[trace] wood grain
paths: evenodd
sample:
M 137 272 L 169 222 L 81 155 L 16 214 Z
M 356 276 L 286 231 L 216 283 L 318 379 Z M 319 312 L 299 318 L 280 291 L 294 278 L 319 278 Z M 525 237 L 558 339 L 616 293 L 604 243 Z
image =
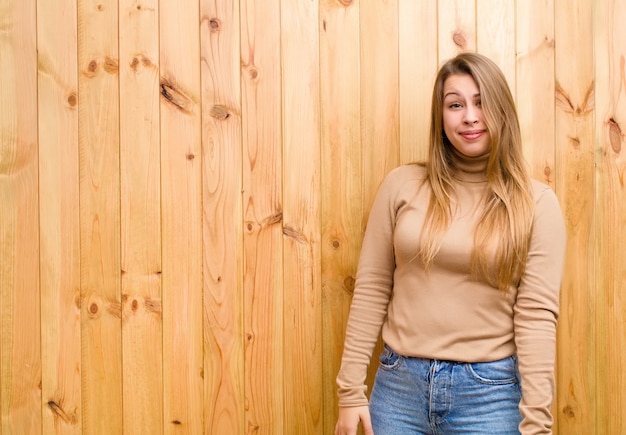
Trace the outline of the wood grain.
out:
M 362 192 L 364 208 L 361 217 L 361 239 L 367 223 L 370 208 L 380 184 L 388 172 L 399 165 L 399 91 L 398 26 L 380 26 L 380 23 L 393 22 L 398 17 L 398 0 L 384 2 L 365 2 L 361 3 L 360 24 L 361 117 L 361 136 L 363 176 L 362 180 L 363 188 Z M 378 365 L 378 356 L 383 347 L 381 339 L 374 350 L 369 368 L 367 384 L 370 392 Z M 371 32 L 377 25 L 381 32 Z
M 82 403 L 83 419 L 83 431 L 92 434 L 104 434 L 122 430 L 122 397 L 120 260 L 119 131 L 118 34 L 118 10 L 116 1 L 97 2 L 89 0 L 78 0 L 78 41 L 79 91 L 81 103 L 79 107 L 80 198 L 81 278 Z M 87 35 L 101 35 L 95 39 Z
M 516 93 L 516 39 L 515 10 L 516 2 L 493 0 L 476 0 L 476 43 L 477 51 L 487 56 L 497 64 L 504 74 L 514 97 Z
M 364 225 L 369 213 L 369 207 L 381 181 L 388 172 L 399 165 L 399 91 L 398 26 L 381 26 L 380 23 L 394 22 L 398 15 L 398 0 L 383 2 L 363 2 L 361 6 L 360 23 L 361 129 L 361 141 L 364 173 L 363 182 L 363 196 L 366 207 L 363 219 Z M 378 25 L 380 32 L 372 32 Z
M 476 37 L 477 33 L 476 14 L 476 0 L 438 0 L 438 58 L 440 64 L 455 56 L 460 52 L 465 51 L 476 51 L 477 46 Z
M 55 4 L 48 2 L 37 2 L 37 15 L 46 19 L 37 19 L 38 71 L 39 172 L 40 245 L 42 350 L 42 432 L 49 434 L 80 434 L 82 430 L 81 395 L 80 252 L 78 112 L 78 96 L 76 14 L 76 2 L 66 0 Z
M 428 143 L 430 123 L 430 110 L 434 80 L 437 69 L 437 2 L 426 2 L 410 0 L 398 0 L 399 88 L 398 92 L 399 104 L 399 133 L 400 163 L 408 163 L 427 160 L 428 154 Z
M 282 87 L 284 91 L 282 100 L 284 153 L 283 181 L 284 287 L 284 325 L 285 433 L 314 434 L 323 433 L 323 399 L 321 286 L 320 281 L 321 276 L 320 165 L 320 142 L 319 121 L 320 117 L 318 1 L 299 0 L 281 3 Z
M 0 134 L 0 362 L 0 432 L 5 434 L 22 433 L 36 433 L 41 428 L 41 371 L 39 242 L 38 177 L 38 141 L 37 105 L 36 1 L 24 1 L 8 0 L 0 5 Z
M 270 0 L 261 3 L 250 0 L 243 0 L 241 4 L 241 29 L 243 166 L 244 278 L 245 384 L 246 424 L 248 433 L 269 434 L 280 434 L 284 432 L 284 350 L 283 215 L 282 195 L 283 177 L 283 149 L 281 115 L 282 94 L 281 90 L 280 1 Z
M 322 225 L 321 268 L 323 332 L 324 420 L 324 433 L 333 433 L 338 413 L 335 380 L 340 364 L 347 318 L 355 281 L 356 268 L 362 237 L 362 156 L 360 123 L 359 12 L 360 4 L 356 2 L 339 3 L 332 0 L 321 0 L 320 5 L 320 34 L 321 188 Z
M 333 433 L 337 415 L 336 383 L 361 242 L 371 200 L 383 176 L 395 165 L 426 159 L 432 82 L 439 64 L 462 51 L 480 51 L 500 64 L 516 97 L 526 157 L 534 177 L 556 189 L 567 225 L 568 247 L 559 318 L 555 434 L 626 433 L 624 359 L 624 226 L 625 63 L 624 2 L 613 0 L 440 0 L 436 2 L 401 0 L 201 0 L 182 2 L 175 0 L 7 0 L 0 5 L 0 434 L 220 433 Z
M 555 159 L 555 29 L 554 0 L 535 0 L 528 2 L 516 2 L 516 47 L 517 52 L 516 73 L 516 81 L 517 95 L 516 102 L 525 156 L 529 164 L 533 177 L 555 188 L 556 174 Z
M 578 0 L 574 2 L 555 0 L 555 10 L 559 11 L 555 24 L 556 50 L 555 54 L 556 140 L 556 188 L 564 213 L 568 239 L 568 245 L 561 296 L 561 305 L 557 344 L 557 393 L 556 416 L 560 434 L 584 434 L 595 433 L 597 414 L 594 402 L 595 388 L 594 373 L 599 362 L 595 354 L 595 345 L 597 329 L 596 318 L 598 298 L 593 256 L 596 241 L 594 226 L 595 215 L 594 144 L 593 130 L 595 103 L 594 95 L 595 83 L 593 64 L 592 0 Z
M 159 2 L 160 98 L 161 144 L 162 277 L 164 423 L 163 434 L 203 433 L 204 428 L 204 382 L 202 261 L 202 178 L 200 48 L 199 29 L 200 21 L 198 4 L 190 2 L 181 3 L 176 0 L 164 0 Z
M 240 36 L 240 14 L 238 2 L 224 2 L 220 0 L 201 1 L 202 134 L 203 192 L 203 272 L 204 300 L 205 434 L 245 433 L 243 335 L 243 260 L 242 185 L 242 164 Z
M 161 237 L 160 182 L 159 65 L 159 9 L 157 0 L 145 0 L 138 4 L 135 0 L 123 0 L 119 2 L 120 14 L 120 160 L 121 182 L 120 190 L 121 236 L 121 262 L 123 377 L 123 428 L 125 434 L 159 433 L 163 425 L 163 392 L 161 292 Z
M 626 269 L 623 259 L 626 252 L 626 190 L 624 177 L 626 169 L 626 61 L 626 30 L 623 23 L 626 18 L 626 5 L 622 1 L 606 0 L 594 3 L 594 45 L 596 88 L 595 97 L 596 110 L 595 124 L 596 211 L 597 209 L 595 230 L 596 240 L 594 252 L 597 288 L 597 337 L 594 354 L 597 359 L 596 371 L 592 375 L 597 386 L 596 417 L 595 427 L 598 433 L 626 433 L 626 420 L 622 411 L 626 406 L 626 375 L 623 368 L 626 345 Z

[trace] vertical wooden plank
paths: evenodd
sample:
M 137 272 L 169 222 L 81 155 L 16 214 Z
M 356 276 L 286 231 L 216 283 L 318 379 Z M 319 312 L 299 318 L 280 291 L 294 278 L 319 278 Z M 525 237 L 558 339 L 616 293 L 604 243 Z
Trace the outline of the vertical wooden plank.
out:
M 83 407 L 83 431 L 92 434 L 107 434 L 122 430 L 122 398 L 120 273 L 119 134 L 118 30 L 118 14 L 117 1 L 78 0 L 78 21 L 79 105 L 81 278 L 82 395 Z
M 556 149 L 555 124 L 555 67 L 554 0 L 534 0 L 526 2 L 516 2 L 515 21 L 517 62 L 516 67 L 516 84 L 517 94 L 516 103 L 522 138 L 523 149 L 532 177 L 545 183 L 556 189 L 555 168 Z M 558 433 L 557 402 L 556 396 L 552 408 L 555 419 L 554 433 Z M 557 354 L 557 369 L 560 359 Z M 567 316 L 562 314 L 561 319 Z
M 555 12 L 556 136 L 557 145 L 556 166 L 556 188 L 564 214 L 568 238 L 568 245 L 561 296 L 561 304 L 557 344 L 557 404 L 555 417 L 558 421 L 559 433 L 568 434 L 596 434 L 595 385 L 596 352 L 597 328 L 595 322 L 598 295 L 593 268 L 593 247 L 595 243 L 593 225 L 594 203 L 594 144 L 593 131 L 594 113 L 593 0 L 555 0 Z
M 361 138 L 363 149 L 363 173 L 368 175 L 363 178 L 363 196 L 366 207 L 362 222 L 365 224 L 371 203 L 381 181 L 388 172 L 399 164 L 399 78 L 398 66 L 399 62 L 398 21 L 398 0 L 390 0 L 385 2 L 364 1 L 361 5 L 360 20 L 361 106 Z M 379 28 L 378 32 L 371 32 L 375 28 Z M 389 25 L 380 25 L 385 22 Z
M 597 288 L 597 328 L 595 352 L 597 361 L 594 379 L 597 387 L 596 414 L 596 433 L 611 434 L 626 433 L 626 418 L 623 411 L 626 407 L 626 375 L 624 371 L 626 352 L 626 266 L 623 260 L 626 254 L 626 192 L 625 183 L 626 161 L 626 31 L 624 24 L 626 17 L 626 5 L 623 1 L 605 0 L 594 2 L 594 24 L 596 94 L 595 138 L 596 160 L 596 223 L 595 264 Z
M 359 14 L 360 2 L 320 0 L 320 72 L 321 148 L 322 272 L 324 404 L 324 434 L 333 434 L 338 412 L 335 380 L 340 364 L 347 318 L 354 286 L 356 268 L 362 236 L 362 171 L 361 160 L 360 111 Z
M 438 0 L 438 44 L 439 64 L 455 56 L 460 52 L 465 51 L 476 51 L 476 0 Z
M 82 373 L 83 429 L 90 433 L 108 433 L 122 428 L 121 327 L 119 236 L 119 153 L 118 40 L 117 2 L 110 1 L 102 3 L 89 0 L 80 0 L 78 4 L 79 92 L 82 103 L 79 107 L 81 266 L 81 327 L 83 368 Z
M 516 46 L 515 13 L 516 2 L 512 1 L 492 0 L 476 0 L 476 43 L 477 51 L 487 56 L 498 65 L 504 73 L 514 98 L 516 94 Z
M 242 146 L 241 119 L 239 2 L 225 2 L 218 0 L 201 0 L 202 129 L 203 185 L 203 263 L 204 297 L 205 434 L 245 433 L 243 333 L 243 231 L 241 194 L 242 188 Z
M 555 188 L 555 80 L 554 71 L 555 67 L 554 0 L 532 0 L 532 1 L 516 3 L 516 36 L 517 44 L 516 84 L 518 95 L 516 101 L 525 155 L 530 166 L 533 177 Z
M 323 434 L 322 319 L 321 303 L 320 194 L 320 143 L 319 44 L 319 4 L 317 0 L 282 1 L 281 18 L 281 33 L 283 88 L 284 177 L 283 181 L 284 261 L 284 316 L 285 352 L 284 356 L 285 382 L 285 434 Z
M 6 434 L 20 433 L 37 433 L 41 431 L 41 394 L 40 303 L 38 203 L 37 82 L 36 23 L 36 0 L 8 0 L 0 5 L 0 116 L 0 344 L 0 431 Z
M 284 433 L 283 294 L 283 260 L 282 237 L 283 232 L 282 179 L 280 34 L 280 0 L 260 2 L 246 0 L 241 2 L 242 110 L 243 150 L 245 158 L 243 163 L 244 263 L 244 328 L 246 337 L 245 354 L 245 383 L 246 425 L 249 431 L 261 434 L 280 434 Z
M 360 9 L 360 66 L 361 88 L 361 132 L 363 176 L 362 180 L 363 188 L 362 192 L 364 208 L 361 218 L 361 239 L 366 225 L 370 207 L 379 186 L 385 175 L 399 164 L 399 77 L 398 0 L 391 0 L 384 2 L 362 2 Z M 371 363 L 369 367 L 368 386 L 371 389 L 377 368 L 378 354 L 382 348 L 382 340 L 374 351 Z M 379 28 L 379 32 L 371 32 L 372 28 Z M 381 27 L 380 23 L 390 23 Z
M 121 230 L 122 309 L 123 421 L 124 434 L 157 434 L 162 431 L 163 419 L 162 347 L 161 322 L 161 250 L 159 92 L 158 0 L 121 0 L 119 4 L 120 34 L 120 114 Z
M 201 92 L 200 73 L 200 30 L 199 3 L 161 0 L 159 14 L 160 19 L 161 119 L 162 267 L 164 404 L 164 433 L 200 433 L 204 430 L 203 377 L 204 364 L 203 359 L 202 228 Z
M 430 123 L 430 109 L 432 94 L 432 88 L 437 68 L 437 3 L 430 1 L 398 0 L 399 78 L 399 133 L 400 163 L 406 163 L 426 160 L 428 152 L 428 142 Z
M 38 0 L 37 7 L 38 22 L 38 88 L 39 156 L 40 230 L 42 351 L 42 433 L 47 434 L 78 434 L 82 433 L 81 403 L 80 264 L 79 173 L 78 122 L 78 101 L 76 5 L 75 0 L 65 0 L 54 3 Z

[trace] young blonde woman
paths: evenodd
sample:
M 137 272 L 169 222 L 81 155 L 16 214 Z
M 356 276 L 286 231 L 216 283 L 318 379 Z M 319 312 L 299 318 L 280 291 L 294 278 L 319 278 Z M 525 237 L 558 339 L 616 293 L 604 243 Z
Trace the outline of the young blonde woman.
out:
M 556 195 L 548 186 L 530 178 L 523 162 L 520 130 L 513 98 L 502 72 L 490 59 L 475 53 L 463 53 L 445 63 L 438 72 L 433 91 L 428 162 L 402 166 L 390 172 L 380 187 L 368 219 L 346 334 L 342 364 L 337 379 L 340 410 L 335 435 L 354 435 L 361 423 L 366 434 L 386 435 L 403 434 L 551 434 L 556 327 L 565 248 L 565 229 Z M 367 369 L 381 328 L 384 346 L 369 402 L 365 384 Z

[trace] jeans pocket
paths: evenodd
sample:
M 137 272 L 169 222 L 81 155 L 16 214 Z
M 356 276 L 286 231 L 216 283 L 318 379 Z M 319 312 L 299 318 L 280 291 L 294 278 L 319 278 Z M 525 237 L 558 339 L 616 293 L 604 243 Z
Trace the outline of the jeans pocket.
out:
M 499 385 L 519 383 L 519 376 L 517 368 L 517 361 L 514 355 L 503 359 L 491 362 L 487 362 L 471 363 L 467 364 L 467 369 L 475 380 L 481 383 L 495 385 Z
M 392 370 L 398 367 L 402 359 L 401 355 L 392 350 L 390 347 L 385 344 L 383 350 L 380 355 L 379 362 L 380 362 L 379 367 L 386 370 Z

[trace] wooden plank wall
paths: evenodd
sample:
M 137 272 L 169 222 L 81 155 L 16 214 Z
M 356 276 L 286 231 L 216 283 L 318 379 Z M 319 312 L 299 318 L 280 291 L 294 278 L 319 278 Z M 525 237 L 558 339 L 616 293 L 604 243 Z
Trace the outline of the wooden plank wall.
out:
M 425 158 L 431 86 L 438 64 L 462 50 L 476 50 L 493 58 L 502 68 L 516 97 L 528 163 L 535 177 L 553 186 L 562 203 L 569 239 L 559 327 L 555 434 L 626 434 L 626 264 L 626 150 L 626 2 L 618 0 L 367 0 L 2 0 L 0 12 L 0 434 L 330 434 L 337 414 L 334 379 L 337 373 L 362 236 L 371 200 L 381 179 L 392 167 Z

